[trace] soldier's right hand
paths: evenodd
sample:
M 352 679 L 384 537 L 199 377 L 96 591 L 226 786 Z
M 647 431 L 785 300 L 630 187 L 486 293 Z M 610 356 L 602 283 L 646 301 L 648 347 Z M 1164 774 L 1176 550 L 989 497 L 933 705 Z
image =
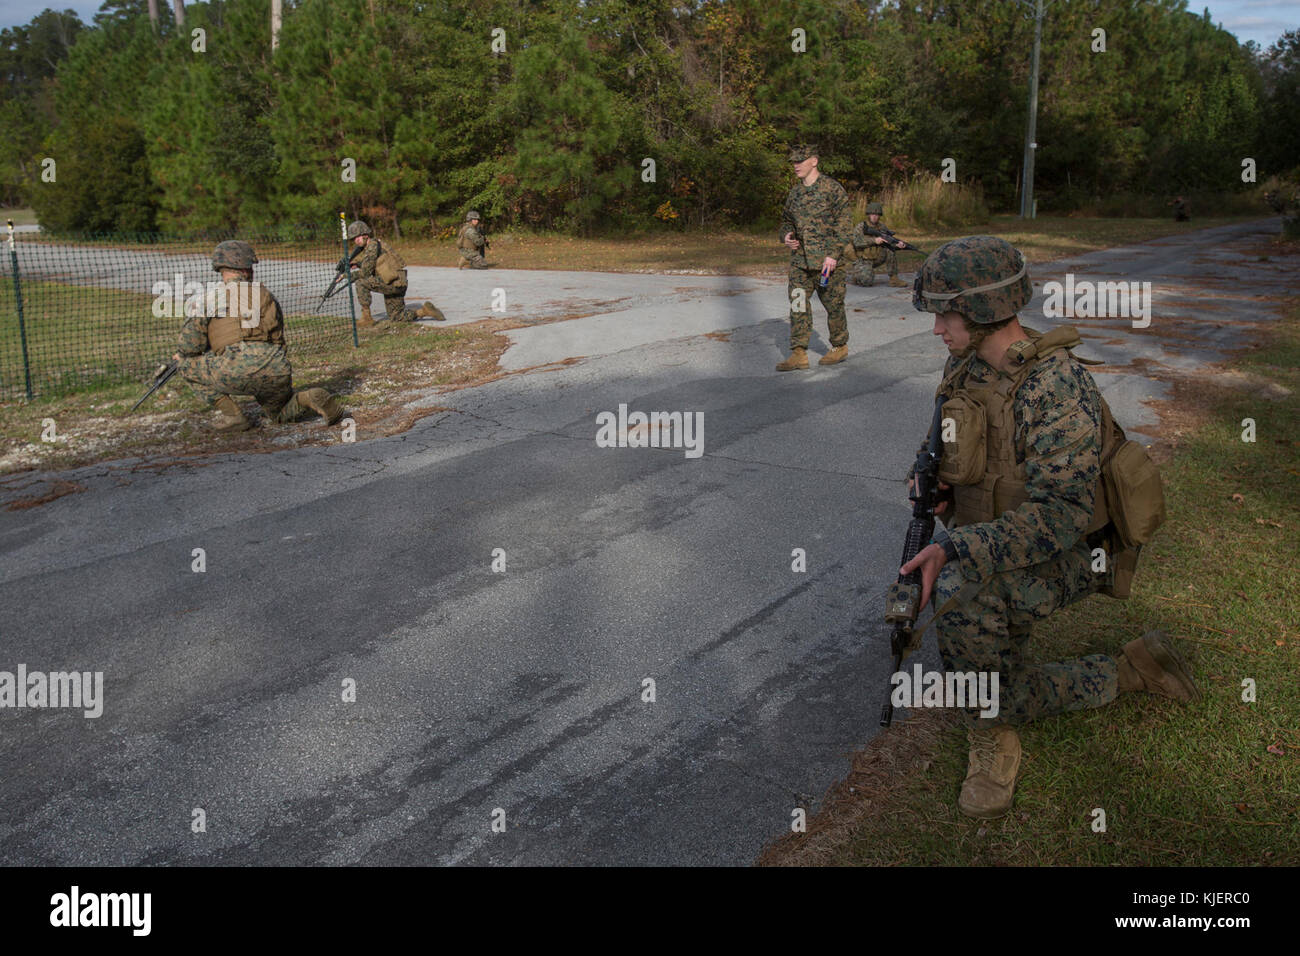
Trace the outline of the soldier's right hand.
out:
M 800 247 L 800 242 L 794 238 L 794 234 L 792 233 L 787 233 L 783 240 L 785 245 L 792 251 L 797 251 Z
M 951 496 L 942 497 L 936 502 L 935 511 L 935 516 L 940 516 L 946 513 L 950 507 Z M 916 480 L 914 475 L 909 480 L 909 498 L 916 493 Z M 938 487 L 940 492 L 946 492 L 951 490 L 951 486 L 939 480 Z

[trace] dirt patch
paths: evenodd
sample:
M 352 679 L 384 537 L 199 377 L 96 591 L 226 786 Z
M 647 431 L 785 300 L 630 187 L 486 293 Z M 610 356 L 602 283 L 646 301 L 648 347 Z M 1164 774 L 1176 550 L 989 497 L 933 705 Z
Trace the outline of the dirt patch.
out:
M 421 419 L 446 409 L 441 406 L 410 407 L 411 402 L 432 392 L 475 386 L 499 376 L 499 359 L 509 344 L 505 337 L 487 330 L 383 326 L 364 335 L 360 350 L 344 346 L 323 354 L 292 356 L 295 389 L 320 386 L 339 396 L 346 410 L 343 421 L 327 428 L 317 416 L 288 426 L 267 422 L 256 402 L 241 400 L 240 406 L 256 427 L 233 435 L 215 431 L 216 413 L 203 406 L 185 383 L 175 378 L 134 415 L 128 412 L 143 387 L 121 386 L 101 393 L 80 393 L 60 400 L 0 407 L 0 474 L 76 468 L 96 462 L 138 458 L 167 467 L 202 456 L 263 453 L 298 447 L 340 443 L 349 420 L 357 441 L 399 434 Z M 42 423 L 54 421 L 52 433 Z
M 13 500 L 6 506 L 6 510 L 13 511 L 23 510 L 39 506 L 67 495 L 87 491 L 85 486 L 75 482 L 60 480 L 46 483 L 47 490 L 42 494 L 18 498 Z
M 756 861 L 756 866 L 822 866 L 841 858 L 843 847 L 852 840 L 862 820 L 871 815 L 908 813 L 907 807 L 899 804 L 896 793 L 901 783 L 913 774 L 927 772 L 945 743 L 955 732 L 956 722 L 953 713 L 937 710 L 920 710 L 875 738 L 863 749 L 854 754 L 848 776 L 829 788 L 817 813 L 808 818 L 806 832 L 785 834 L 768 845 Z

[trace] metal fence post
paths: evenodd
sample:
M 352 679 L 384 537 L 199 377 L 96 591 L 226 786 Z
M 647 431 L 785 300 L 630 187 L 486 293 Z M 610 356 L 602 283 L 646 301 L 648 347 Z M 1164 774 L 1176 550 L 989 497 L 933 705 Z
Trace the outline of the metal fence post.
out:
M 346 213 L 342 210 L 339 215 L 342 240 L 342 262 L 345 268 L 347 283 L 350 315 L 351 317 L 354 348 L 359 347 L 355 310 L 352 287 L 352 276 L 349 258 Z
M 15 232 L 13 222 L 10 218 L 7 222 L 10 252 L 15 298 L 15 305 L 18 317 L 24 372 L 26 397 L 29 401 L 33 399 L 33 392 L 28 348 L 25 330 L 25 322 L 21 286 L 16 248 Z

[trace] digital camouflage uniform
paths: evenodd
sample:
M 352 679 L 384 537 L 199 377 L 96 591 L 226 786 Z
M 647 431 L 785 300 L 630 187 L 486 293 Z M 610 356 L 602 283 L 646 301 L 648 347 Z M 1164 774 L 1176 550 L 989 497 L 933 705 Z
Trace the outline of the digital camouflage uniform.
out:
M 980 344 L 1031 299 L 1033 291 L 1024 257 L 1002 238 L 975 236 L 947 242 L 928 257 L 913 285 L 913 306 L 964 322 L 972 343 L 961 355 L 950 355 L 939 391 L 958 438 L 946 434 L 939 476 L 952 475 L 953 505 L 933 543 L 946 555 L 934 583 L 935 625 L 945 671 L 998 675 L 997 714 L 983 719 L 976 708 L 965 710 L 971 751 L 957 807 L 970 817 L 997 818 L 1010 810 L 1022 754 L 1016 725 L 1043 716 L 1108 704 L 1120 693 L 1140 691 L 1191 701 L 1200 694 L 1188 668 L 1160 631 L 1125 644 L 1116 656 L 1101 654 L 1047 663 L 1031 663 L 1028 649 L 1033 625 L 1061 608 L 1114 584 L 1116 561 L 1107 560 L 1105 572 L 1093 573 L 1093 545 L 1111 542 L 1110 502 L 1097 500 L 1103 445 L 1124 437 L 1102 439 L 1110 418 L 1092 376 L 1067 350 L 1079 343 L 1075 330 L 1062 327 L 1043 337 L 1026 328 L 1023 341 L 1009 343 L 1001 364 L 1014 372 L 992 367 L 977 354 Z M 913 563 L 927 561 L 928 547 Z
M 460 228 L 456 243 L 461 257 L 460 268 L 466 267 L 478 269 L 486 268 L 485 251 L 486 241 L 480 229 L 469 220 L 481 218 L 472 212 Z
M 856 224 L 850 243 L 857 252 L 857 259 L 850 265 L 848 280 L 857 285 L 866 286 L 874 285 L 875 271 L 883 265 L 889 277 L 896 278 L 898 274 L 897 252 L 887 245 L 877 244 L 874 237 L 866 236 L 865 229 L 870 225 L 868 220 Z M 877 225 L 883 225 L 882 219 Z
M 1113 572 L 1093 573 L 1091 547 L 1083 534 L 1092 518 L 1100 467 L 1101 425 L 1100 395 L 1091 374 L 1063 349 L 1038 362 L 1018 390 L 1014 406 L 1016 458 L 1025 464 L 1030 501 L 992 521 L 949 528 L 948 535 L 960 559 L 943 565 L 936 586 L 935 605 L 940 608 L 969 583 L 967 595 L 936 620 L 936 632 L 946 671 L 999 673 L 1000 710 L 996 721 L 1014 725 L 1059 712 L 1104 706 L 1117 696 L 1117 665 L 1114 658 L 1100 654 L 1053 663 L 1029 663 L 1029 643 L 1034 623 L 1109 584 Z M 966 360 L 950 356 L 945 378 L 964 360 L 968 382 L 992 382 L 1005 376 L 972 353 Z M 980 724 L 977 708 L 966 711 L 969 723 Z
M 216 404 L 222 395 L 254 397 L 268 417 L 277 421 L 294 421 L 301 410 L 293 400 L 292 372 L 284 341 L 282 311 L 275 297 L 261 283 L 254 285 L 260 292 L 260 312 L 257 325 L 247 329 L 243 323 L 253 318 L 238 316 L 238 295 L 250 302 L 254 283 L 239 282 L 230 284 L 234 292 L 226 296 L 226 308 L 215 315 L 198 314 L 188 318 L 181 330 L 178 351 L 183 357 L 179 371 L 198 396 L 211 404 Z M 240 341 L 211 348 L 209 328 L 214 321 L 238 322 Z
M 408 309 L 404 297 L 408 287 L 404 262 L 400 279 L 392 283 L 385 282 L 375 271 L 380 255 L 385 251 L 380 240 L 372 235 L 357 262 L 359 272 L 354 284 L 368 309 L 369 293 L 377 293 L 383 296 L 388 319 L 397 322 L 410 322 L 422 317 L 414 310 Z M 397 255 L 391 250 L 387 250 L 390 254 Z
M 782 242 L 789 232 L 800 241 L 800 249 L 791 251 L 788 272 L 788 299 L 790 303 L 791 349 L 807 349 L 812 331 L 811 302 L 814 290 L 826 310 L 831 347 L 836 348 L 847 345 L 848 331 L 845 310 L 846 270 L 838 267 L 830 274 L 825 290 L 819 284 L 824 257 L 840 259 L 850 233 L 850 208 L 846 192 L 837 181 L 822 173 L 810 187 L 799 182 L 790 190 L 784 205 L 779 238 Z M 803 289 L 802 310 L 796 310 L 796 289 Z

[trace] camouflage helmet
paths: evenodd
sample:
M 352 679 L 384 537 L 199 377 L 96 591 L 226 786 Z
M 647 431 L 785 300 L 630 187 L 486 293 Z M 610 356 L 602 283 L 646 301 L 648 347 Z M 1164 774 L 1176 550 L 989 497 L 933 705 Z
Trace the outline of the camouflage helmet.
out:
M 242 240 L 228 240 L 220 243 L 215 248 L 212 259 L 213 270 L 219 272 L 223 269 L 249 270 L 258 260 L 250 243 Z
M 866 215 L 883 215 L 883 204 L 877 201 L 868 203 L 866 207 Z
M 918 310 L 938 313 L 955 311 L 976 324 L 991 324 L 1010 319 L 1032 298 L 1033 290 L 1024 256 L 1004 239 L 991 236 L 968 236 L 944 243 L 927 257 L 914 282 L 913 305 Z
M 350 240 L 364 235 L 367 236 L 372 235 L 372 231 L 368 224 L 361 220 L 357 220 L 350 224 L 347 231 L 347 235 Z
M 476 219 L 480 219 L 482 218 L 478 210 L 469 210 L 466 215 L 466 222 Z
M 810 144 L 797 144 L 790 147 L 788 155 L 788 161 L 792 163 L 798 163 L 819 155 L 817 146 Z

